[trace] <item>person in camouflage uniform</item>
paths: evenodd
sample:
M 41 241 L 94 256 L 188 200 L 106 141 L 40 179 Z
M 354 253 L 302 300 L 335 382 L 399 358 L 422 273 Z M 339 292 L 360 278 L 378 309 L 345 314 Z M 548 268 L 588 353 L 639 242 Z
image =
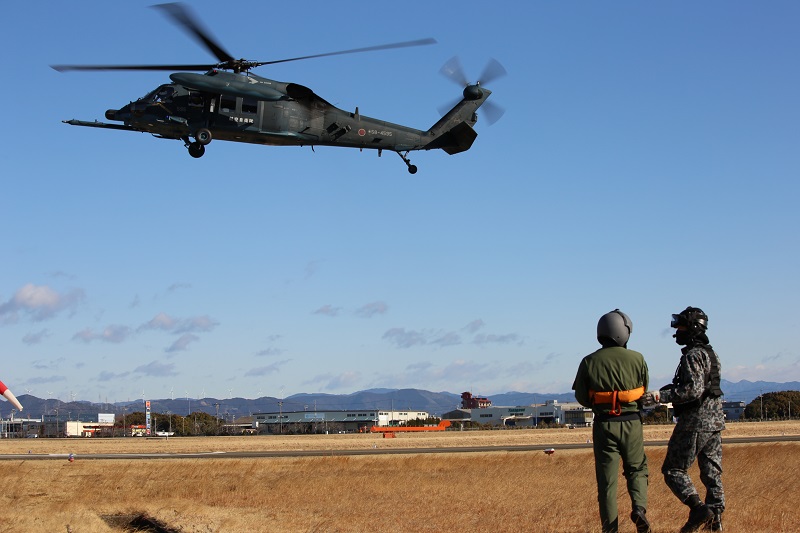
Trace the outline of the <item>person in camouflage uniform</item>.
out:
M 647 365 L 641 353 L 627 349 L 627 342 L 632 331 L 632 322 L 628 316 L 617 309 L 602 316 L 597 325 L 597 340 L 603 347 L 582 359 L 573 386 L 577 401 L 584 406 L 592 409 L 594 416 L 592 433 L 599 507 L 603 533 L 616 533 L 618 529 L 617 483 L 620 459 L 623 464 L 623 470 L 632 504 L 631 518 L 638 533 L 650 533 L 650 525 L 646 516 L 648 479 L 648 467 L 644 447 L 641 413 L 641 399 L 647 389 L 649 377 Z
M 715 531 L 722 531 L 721 516 L 725 508 L 725 501 L 722 480 L 722 457 L 721 432 L 725 427 L 720 380 L 721 365 L 718 357 L 710 345 L 706 334 L 708 317 L 700 308 L 688 307 L 682 313 L 673 316 L 672 327 L 676 329 L 675 337 L 676 343 L 683 346 L 681 359 L 672 383 L 659 391 L 645 394 L 645 403 L 657 402 L 672 403 L 677 422 L 669 442 L 662 470 L 666 484 L 679 499 L 690 508 L 689 517 L 681 532 L 686 533 L 696 531 L 701 527 Z M 696 459 L 700 470 L 700 478 L 706 489 L 705 503 L 701 501 L 694 485 L 687 471 Z

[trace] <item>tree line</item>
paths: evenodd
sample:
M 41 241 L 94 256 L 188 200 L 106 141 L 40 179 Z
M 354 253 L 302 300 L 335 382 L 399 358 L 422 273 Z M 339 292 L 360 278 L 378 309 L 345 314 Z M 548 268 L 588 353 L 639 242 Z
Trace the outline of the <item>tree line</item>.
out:
M 151 432 L 171 432 L 178 436 L 207 436 L 229 434 L 234 432 L 233 428 L 226 425 L 223 420 L 202 411 L 197 411 L 185 416 L 175 414 L 151 413 Z M 134 412 L 129 414 L 115 416 L 114 430 L 129 433 L 131 426 L 146 426 L 146 414 L 142 412 Z
M 796 418 L 800 418 L 800 391 L 781 391 L 779 392 L 772 392 L 763 394 L 753 400 L 746 406 L 743 418 L 750 420 L 770 420 Z

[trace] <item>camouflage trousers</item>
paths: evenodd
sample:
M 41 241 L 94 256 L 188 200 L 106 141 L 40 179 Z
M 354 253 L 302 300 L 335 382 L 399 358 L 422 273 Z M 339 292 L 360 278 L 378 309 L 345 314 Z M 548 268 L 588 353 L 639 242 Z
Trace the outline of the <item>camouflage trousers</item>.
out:
M 705 503 L 716 513 L 723 513 L 725 505 L 722 481 L 722 457 L 721 432 L 700 432 L 683 428 L 677 426 L 674 431 L 669 441 L 667 452 L 662 469 L 666 484 L 682 503 L 697 492 L 693 483 L 687 472 L 693 462 L 697 460 L 700 472 L 700 479 L 706 489 Z

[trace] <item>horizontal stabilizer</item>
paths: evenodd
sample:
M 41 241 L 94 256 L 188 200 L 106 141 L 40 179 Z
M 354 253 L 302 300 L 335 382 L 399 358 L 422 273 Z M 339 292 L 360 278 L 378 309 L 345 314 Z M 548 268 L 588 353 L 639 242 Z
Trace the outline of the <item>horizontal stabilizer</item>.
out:
M 448 131 L 437 137 L 438 138 L 425 146 L 425 149 L 441 149 L 451 155 L 466 151 L 470 148 L 477 137 L 477 133 L 467 122 L 460 122 Z

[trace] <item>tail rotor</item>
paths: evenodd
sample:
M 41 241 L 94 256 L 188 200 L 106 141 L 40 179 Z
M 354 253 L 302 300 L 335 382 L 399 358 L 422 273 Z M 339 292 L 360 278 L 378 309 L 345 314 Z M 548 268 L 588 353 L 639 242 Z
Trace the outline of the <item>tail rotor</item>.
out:
M 480 86 L 488 84 L 507 75 L 506 69 L 495 59 L 490 59 L 484 69 L 479 79 L 473 85 L 469 81 L 458 56 L 454 56 L 441 67 L 440 73 L 464 89 L 464 99 L 471 100 L 481 98 Z M 487 121 L 491 125 L 498 121 L 505 112 L 504 108 L 487 100 L 483 105 Z M 438 107 L 440 114 L 444 115 L 462 99 Z

